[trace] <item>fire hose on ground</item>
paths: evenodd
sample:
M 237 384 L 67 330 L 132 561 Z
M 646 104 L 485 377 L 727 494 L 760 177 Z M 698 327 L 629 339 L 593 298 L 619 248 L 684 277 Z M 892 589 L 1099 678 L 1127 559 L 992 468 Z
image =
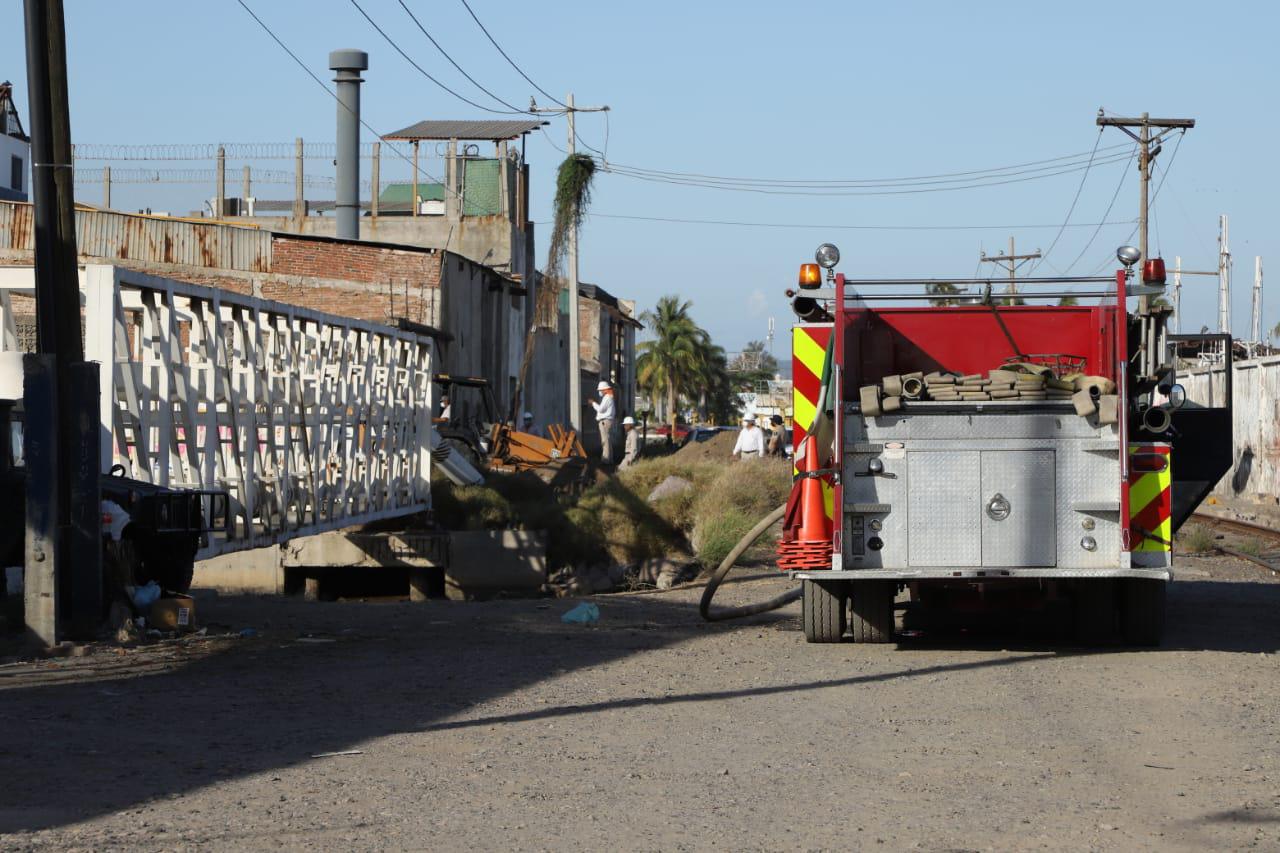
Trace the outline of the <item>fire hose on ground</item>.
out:
M 800 598 L 803 589 L 796 587 L 765 601 L 743 606 L 724 608 L 712 612 L 711 604 L 716 592 L 728 573 L 743 553 L 753 545 L 766 531 L 783 518 L 786 511 L 785 503 L 766 516 L 745 534 L 728 554 L 708 580 L 700 601 L 699 609 L 702 617 L 708 621 L 720 621 L 756 615 L 780 608 Z

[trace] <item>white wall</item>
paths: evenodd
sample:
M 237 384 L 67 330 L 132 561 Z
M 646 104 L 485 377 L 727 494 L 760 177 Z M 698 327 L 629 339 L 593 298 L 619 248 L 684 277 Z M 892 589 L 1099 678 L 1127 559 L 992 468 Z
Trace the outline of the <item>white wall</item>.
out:
M 1274 496 L 1280 495 L 1280 357 L 1272 357 L 1235 362 L 1233 372 L 1233 466 L 1214 490 L 1223 496 L 1260 494 Z M 1188 400 L 1204 405 L 1223 405 L 1224 395 L 1223 368 L 1200 369 L 1179 373 L 1178 378 L 1187 390 Z M 1238 476 L 1240 488 L 1237 493 L 1233 482 Z
M 17 191 L 29 196 L 30 188 L 30 147 L 27 143 L 6 135 L 0 135 L 0 188 Z M 11 185 L 11 156 L 19 156 L 23 162 L 23 173 L 21 186 L 17 187 Z

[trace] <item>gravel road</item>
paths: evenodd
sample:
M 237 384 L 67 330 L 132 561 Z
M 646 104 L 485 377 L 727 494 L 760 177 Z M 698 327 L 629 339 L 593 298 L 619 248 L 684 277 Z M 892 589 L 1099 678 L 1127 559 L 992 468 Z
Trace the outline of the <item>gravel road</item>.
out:
M 309 603 L 296 600 L 208 597 L 198 603 L 212 633 L 257 629 L 255 638 L 217 637 L 121 652 L 104 646 L 88 657 L 0 666 L 0 849 L 735 849 L 1163 849 L 1280 848 L 1280 583 L 1260 568 L 1222 558 L 1180 558 L 1183 578 L 1170 589 L 1170 636 L 1161 650 L 1093 650 L 1046 643 L 1026 634 L 974 632 L 912 638 L 891 646 L 810 646 L 801 639 L 797 606 L 745 622 L 707 626 L 696 615 L 697 590 L 595 597 L 602 615 L 596 627 L 562 625 L 570 601 Z M 783 580 L 746 572 L 723 592 L 726 604 L 780 592 Z

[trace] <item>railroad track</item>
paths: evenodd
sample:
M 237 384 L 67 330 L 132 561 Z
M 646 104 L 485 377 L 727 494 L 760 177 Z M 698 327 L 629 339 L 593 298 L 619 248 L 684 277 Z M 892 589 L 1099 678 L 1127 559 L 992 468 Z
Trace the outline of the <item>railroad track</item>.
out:
M 1211 527 L 1265 540 L 1270 546 L 1265 553 L 1253 554 L 1229 547 L 1218 545 L 1217 549 L 1228 555 L 1254 563 L 1269 570 L 1276 575 L 1280 575 L 1280 530 L 1240 520 L 1227 518 L 1200 512 L 1194 512 L 1192 518 Z

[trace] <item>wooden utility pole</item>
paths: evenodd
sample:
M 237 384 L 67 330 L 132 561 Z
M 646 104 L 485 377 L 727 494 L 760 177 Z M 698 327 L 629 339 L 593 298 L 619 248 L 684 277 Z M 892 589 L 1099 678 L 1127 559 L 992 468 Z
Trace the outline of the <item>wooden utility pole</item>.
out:
M 81 313 L 75 230 L 71 133 L 70 129 L 63 6 L 61 0 L 26 0 L 24 11 L 31 127 L 34 223 L 34 271 L 36 290 L 37 354 L 24 356 L 24 449 L 27 462 L 24 573 L 24 617 L 30 637 L 41 644 L 53 644 L 65 623 L 73 636 L 92 636 L 101 615 L 101 531 L 98 390 L 97 365 L 85 364 L 81 336 Z
M 1042 257 L 1041 251 L 1038 249 L 1031 253 L 1016 254 L 1015 239 L 1011 236 L 1009 240 L 1008 253 L 1001 255 L 989 256 L 983 251 L 980 257 L 980 261 L 994 263 L 1008 270 L 1009 283 L 1008 291 L 1011 305 L 1017 294 L 1016 271 L 1024 264 L 1032 260 L 1036 260 Z
M 1095 123 L 1101 127 L 1118 127 L 1139 144 L 1138 163 L 1140 174 L 1139 244 L 1143 262 L 1148 259 L 1148 229 L 1150 165 L 1161 150 L 1161 141 L 1175 130 L 1186 130 L 1195 127 L 1195 119 L 1171 118 L 1151 118 L 1146 112 L 1139 118 L 1106 116 L 1101 108 Z M 1149 298 L 1144 295 L 1139 298 L 1139 312 L 1144 314 L 1148 312 Z M 1153 128 L 1159 130 L 1155 135 L 1151 132 Z M 1137 128 L 1139 132 L 1135 134 L 1131 128 Z

